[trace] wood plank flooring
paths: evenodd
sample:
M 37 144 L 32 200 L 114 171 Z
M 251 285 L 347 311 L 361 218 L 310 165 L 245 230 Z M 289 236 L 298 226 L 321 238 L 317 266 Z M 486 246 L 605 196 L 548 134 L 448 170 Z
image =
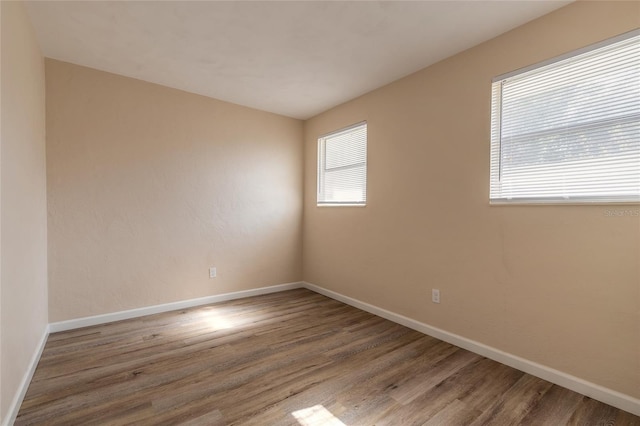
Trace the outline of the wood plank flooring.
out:
M 300 289 L 155 315 L 50 335 L 15 425 L 257 425 L 335 426 L 350 425 L 640 425 L 640 418 L 506 366 L 315 293 Z

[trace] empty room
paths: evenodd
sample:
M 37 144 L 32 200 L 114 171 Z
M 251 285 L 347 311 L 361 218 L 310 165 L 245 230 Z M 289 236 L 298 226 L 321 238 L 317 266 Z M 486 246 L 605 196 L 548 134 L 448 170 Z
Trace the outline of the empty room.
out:
M 5 1 L 0 2 L 0 425 L 240 425 L 343 426 L 366 425 L 640 425 L 640 1 Z

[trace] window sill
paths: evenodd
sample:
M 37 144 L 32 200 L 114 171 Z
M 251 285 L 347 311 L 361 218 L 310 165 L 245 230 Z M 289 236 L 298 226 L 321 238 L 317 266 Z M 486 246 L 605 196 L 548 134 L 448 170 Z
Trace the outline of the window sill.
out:
M 366 207 L 366 204 L 356 203 L 325 203 L 321 204 L 317 204 L 316 207 Z
M 640 201 L 618 201 L 610 200 L 612 201 L 600 200 L 569 200 L 565 201 L 557 200 L 490 200 L 489 205 L 492 206 L 540 206 L 549 205 L 564 206 L 568 205 L 583 206 L 596 206 L 619 205 L 628 205 L 635 206 L 640 205 Z

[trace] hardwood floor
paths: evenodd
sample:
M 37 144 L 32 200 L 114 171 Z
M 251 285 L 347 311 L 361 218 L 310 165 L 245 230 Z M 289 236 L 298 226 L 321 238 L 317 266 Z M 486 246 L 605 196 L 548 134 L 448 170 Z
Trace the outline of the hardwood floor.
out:
M 301 289 L 155 315 L 50 335 L 15 425 L 146 425 L 293 425 L 302 426 L 350 425 L 640 425 L 640 418 L 506 366 L 315 293 Z

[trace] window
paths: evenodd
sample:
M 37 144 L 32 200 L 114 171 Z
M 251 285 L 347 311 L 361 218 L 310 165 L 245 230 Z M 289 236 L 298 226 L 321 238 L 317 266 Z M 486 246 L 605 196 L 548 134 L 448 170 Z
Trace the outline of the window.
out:
M 318 176 L 317 205 L 366 205 L 367 145 L 367 126 L 366 121 L 329 134 L 318 139 Z
M 640 202 L 640 31 L 636 31 L 547 62 L 494 78 L 492 89 L 490 199 L 492 204 L 498 203 L 627 202 Z

